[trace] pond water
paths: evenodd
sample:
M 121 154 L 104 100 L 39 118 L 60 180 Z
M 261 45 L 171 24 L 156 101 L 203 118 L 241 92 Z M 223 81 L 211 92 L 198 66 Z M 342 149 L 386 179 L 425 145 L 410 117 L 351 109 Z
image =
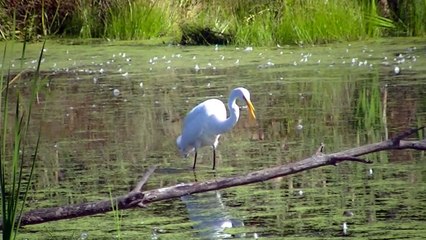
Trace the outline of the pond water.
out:
M 105 42 L 81 45 L 74 42 L 47 42 L 42 64 L 43 86 L 39 94 L 33 117 L 34 135 L 40 124 L 42 137 L 32 191 L 27 209 L 95 201 L 126 194 L 149 166 L 159 166 L 144 188 L 152 189 L 188 182 L 240 175 L 256 170 L 297 161 L 313 154 L 322 142 L 327 153 L 383 140 L 409 127 L 417 127 L 426 124 L 426 40 L 405 38 L 314 46 L 279 46 L 272 48 L 210 46 L 206 47 L 148 46 L 131 42 Z M 135 209 L 23 227 L 18 239 L 213 239 L 234 238 L 339 239 L 345 236 L 362 239 L 418 239 L 426 237 L 426 157 L 423 151 L 391 151 L 366 155 L 375 164 L 343 163 L 335 167 L 324 167 L 269 181 L 155 203 L 144 209 Z M 258 121 L 254 124 L 249 124 L 247 111 L 243 106 L 241 119 L 232 131 L 222 136 L 218 147 L 216 172 L 211 171 L 211 149 L 205 147 L 199 152 L 196 172 L 192 171 L 192 156 L 187 159 L 180 158 L 175 145 L 186 112 L 205 99 L 218 98 L 226 102 L 230 90 L 241 85 L 250 90 Z M 12 59 L 12 72 L 21 68 L 34 69 L 41 44 L 35 43 L 28 46 L 24 61 Z M 14 83 L 24 91 L 29 82 L 21 80 Z M 415 137 L 425 138 L 423 133 Z

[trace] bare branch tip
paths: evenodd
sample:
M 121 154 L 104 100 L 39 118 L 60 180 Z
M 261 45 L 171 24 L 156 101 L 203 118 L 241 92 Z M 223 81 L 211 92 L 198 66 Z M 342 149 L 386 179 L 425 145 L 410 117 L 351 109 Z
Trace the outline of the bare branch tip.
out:
M 391 139 L 392 143 L 397 146 L 399 145 L 401 140 L 415 133 L 424 129 L 425 127 L 426 126 L 422 126 L 418 128 L 411 128 L 399 134 L 392 138 Z
M 360 158 L 349 156 L 340 156 L 338 157 L 331 157 L 330 159 L 330 163 L 336 166 L 339 162 L 346 161 L 351 161 L 363 163 L 367 164 L 371 164 L 374 162 L 372 161 Z
M 156 169 L 157 167 L 157 165 L 152 165 L 154 166 L 149 167 L 147 171 L 146 171 L 141 179 L 132 191 L 133 192 L 142 192 L 143 187 L 148 180 L 149 178 Z
M 316 155 L 320 155 L 324 153 L 324 150 L 325 144 L 323 143 L 322 142 L 316 152 Z

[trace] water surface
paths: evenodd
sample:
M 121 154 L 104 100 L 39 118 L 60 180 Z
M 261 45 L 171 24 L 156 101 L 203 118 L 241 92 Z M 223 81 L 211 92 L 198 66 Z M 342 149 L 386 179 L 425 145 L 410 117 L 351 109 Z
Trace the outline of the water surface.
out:
M 217 177 L 237 176 L 251 171 L 296 161 L 312 155 L 322 142 L 327 152 L 333 152 L 385 139 L 408 127 L 417 127 L 426 124 L 426 41 L 419 39 L 391 39 L 386 40 L 313 46 L 278 46 L 273 48 L 219 47 L 146 46 L 136 43 L 110 42 L 87 45 L 47 42 L 42 65 L 43 86 L 39 94 L 39 104 L 35 105 L 34 125 L 42 125 L 42 140 L 33 188 L 27 209 L 46 207 L 100 200 L 127 193 L 148 167 L 157 164 L 159 168 L 147 183 L 146 189 L 159 188 L 185 182 L 208 180 Z M 149 205 L 146 209 L 138 209 L 24 227 L 19 236 L 23 239 L 101 239 L 105 238 L 144 239 L 286 238 L 339 239 L 344 236 L 362 239 L 419 239 L 426 236 L 425 153 L 418 151 L 392 151 L 366 155 L 374 164 L 345 163 L 308 171 L 292 176 L 255 184 L 190 196 Z M 191 170 L 193 158 L 181 159 L 175 146 L 185 114 L 195 105 L 208 98 L 218 98 L 226 102 L 230 90 L 241 85 L 250 90 L 258 119 L 257 125 L 250 124 L 244 106 L 240 121 L 232 131 L 222 136 L 219 144 L 217 171 L 211 172 L 211 149 L 205 148 L 200 151 L 195 175 Z M 23 63 L 17 58 L 12 60 L 12 72 L 24 68 L 33 70 L 41 44 L 30 44 Z M 14 84 L 25 92 L 27 80 L 20 80 Z

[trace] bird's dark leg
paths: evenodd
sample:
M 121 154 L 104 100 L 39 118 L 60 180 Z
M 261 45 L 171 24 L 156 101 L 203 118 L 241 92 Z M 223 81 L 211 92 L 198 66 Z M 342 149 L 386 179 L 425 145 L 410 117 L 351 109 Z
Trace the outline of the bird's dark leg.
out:
M 212 170 L 215 170 L 216 160 L 216 154 L 214 146 L 213 149 L 213 165 Z
M 195 151 L 195 153 L 193 165 L 193 170 L 195 170 L 196 163 L 197 157 L 197 151 Z

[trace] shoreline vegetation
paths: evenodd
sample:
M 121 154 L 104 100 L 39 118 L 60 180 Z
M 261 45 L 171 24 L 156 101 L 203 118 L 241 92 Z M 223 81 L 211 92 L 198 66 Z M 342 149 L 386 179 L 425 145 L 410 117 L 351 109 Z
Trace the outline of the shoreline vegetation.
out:
M 280 44 L 317 44 L 341 41 L 350 41 L 392 36 L 426 36 L 426 1 L 422 0 L 405 1 L 401 0 L 268 0 L 261 1 L 251 0 L 181 0 L 177 1 L 161 0 L 33 0 L 27 1 L 7 0 L 0 3 L 0 40 L 16 39 L 30 41 L 43 37 L 54 38 L 66 38 L 124 40 L 168 39 L 170 43 L 198 45 L 223 44 L 269 46 Z
M 58 38 L 68 38 L 122 40 L 168 39 L 170 43 L 198 45 L 223 44 L 269 46 L 280 44 L 316 44 L 340 41 L 350 41 L 392 36 L 426 36 L 426 0 L 405 1 L 405 0 L 269 0 L 262 1 L 250 0 L 183 0 L 177 1 L 155 0 L 41 0 L 21 1 L 11 0 L 2 2 L 0 9 L 0 40 L 10 40 L 14 36 L 21 40 L 35 40 L 41 37 Z

